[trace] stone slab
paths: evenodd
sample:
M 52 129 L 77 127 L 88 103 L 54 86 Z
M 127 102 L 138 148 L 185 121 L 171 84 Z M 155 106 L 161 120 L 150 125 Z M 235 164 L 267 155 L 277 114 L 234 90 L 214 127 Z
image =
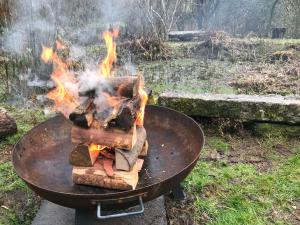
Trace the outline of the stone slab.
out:
M 166 106 L 182 112 L 190 116 L 213 117 L 228 118 L 239 119 L 244 122 L 249 121 L 258 121 L 279 122 L 291 124 L 300 124 L 300 96 L 289 96 L 267 95 L 262 96 L 258 95 L 235 95 L 213 94 L 196 94 L 178 93 L 168 92 L 160 94 L 158 101 L 158 105 Z
M 126 217 L 103 220 L 96 219 L 96 208 L 94 212 L 82 212 L 81 216 L 87 216 L 83 224 L 94 225 L 112 225 L 110 224 L 119 225 L 156 225 L 167 225 L 166 212 L 164 206 L 164 197 L 160 197 L 156 199 L 149 202 L 145 203 L 145 210 L 144 214 L 137 216 Z M 45 200 L 33 221 L 31 225 L 68 225 L 75 224 L 75 211 L 76 210 L 60 206 Z M 80 217 L 77 213 L 77 223 Z
M 205 40 L 213 36 L 213 37 L 216 36 L 215 32 L 211 32 L 207 31 L 195 30 L 197 31 L 171 31 L 168 33 L 168 37 L 169 41 L 177 40 L 184 41 L 191 41 L 194 39 L 201 40 Z

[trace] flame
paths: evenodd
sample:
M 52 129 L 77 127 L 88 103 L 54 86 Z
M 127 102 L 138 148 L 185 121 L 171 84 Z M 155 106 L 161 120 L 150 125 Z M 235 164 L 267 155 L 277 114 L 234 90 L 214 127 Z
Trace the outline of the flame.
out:
M 139 126 L 143 126 L 144 122 L 145 107 L 147 103 L 148 99 L 148 95 L 144 89 L 144 82 L 142 81 L 140 81 L 139 90 L 138 88 L 138 93 L 141 99 L 141 103 L 139 111 L 137 112 L 136 125 Z
M 99 152 L 104 149 L 105 149 L 105 146 L 99 145 L 93 143 L 89 145 L 89 152 L 95 152 L 99 151 Z
M 41 59 L 46 63 L 50 62 L 51 58 L 52 60 L 53 54 L 53 49 L 51 48 L 46 47 L 42 46 L 42 50 Z
M 97 159 L 99 155 L 100 151 L 101 151 L 106 148 L 104 147 L 106 146 L 98 145 L 93 143 L 89 145 L 89 154 L 93 164 Z
M 56 40 L 56 49 L 61 50 L 61 49 L 65 49 L 65 47 L 60 41 Z
M 103 61 L 100 66 L 100 69 L 101 75 L 107 78 L 111 76 L 111 72 L 113 64 L 117 59 L 116 48 L 116 43 L 114 42 L 114 38 L 117 38 L 119 33 L 119 30 L 117 29 L 113 29 L 113 31 L 107 31 L 103 33 L 103 38 L 105 42 L 107 49 L 107 55 L 105 59 Z
M 53 67 L 54 67 L 53 71 L 51 75 L 51 79 L 55 82 L 56 88 L 48 93 L 47 96 L 49 99 L 53 100 L 55 104 L 54 106 L 55 110 L 62 112 L 67 118 L 71 112 L 79 105 L 78 100 L 78 85 L 76 80 L 73 74 L 68 71 L 67 66 L 58 56 L 51 48 L 46 47 L 42 47 L 41 59 L 46 63 L 53 62 Z

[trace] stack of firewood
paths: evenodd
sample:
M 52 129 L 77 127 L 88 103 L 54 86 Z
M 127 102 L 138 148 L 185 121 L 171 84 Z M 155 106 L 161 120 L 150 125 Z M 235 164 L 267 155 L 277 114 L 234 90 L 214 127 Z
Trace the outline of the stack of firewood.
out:
M 69 115 L 69 119 L 73 122 L 71 133 L 72 142 L 77 145 L 70 154 L 70 162 L 73 166 L 72 176 L 74 183 L 97 186 L 107 188 L 126 190 L 135 188 L 138 182 L 138 173 L 142 167 L 143 161 L 142 157 L 147 156 L 148 145 L 146 131 L 142 124 L 137 124 L 137 118 L 143 107 L 142 100 L 139 89 L 143 81 L 141 76 L 130 76 L 126 77 L 115 77 L 108 80 L 109 88 L 103 92 L 115 100 L 112 105 L 100 113 L 93 101 L 97 96 L 96 90 L 89 90 L 84 92 L 80 92 L 79 95 L 85 97 L 86 100 Z

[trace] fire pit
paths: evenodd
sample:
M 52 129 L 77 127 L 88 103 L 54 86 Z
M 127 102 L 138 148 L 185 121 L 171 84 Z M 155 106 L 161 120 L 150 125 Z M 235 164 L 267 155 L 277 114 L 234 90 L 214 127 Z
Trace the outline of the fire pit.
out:
M 78 209 L 95 209 L 97 206 L 106 209 L 120 209 L 129 207 L 139 203 L 139 199 L 144 202 L 151 200 L 165 193 L 168 193 L 186 177 L 195 165 L 198 159 L 204 140 L 203 132 L 197 123 L 183 114 L 170 109 L 156 106 L 147 106 L 145 112 L 145 127 L 148 133 L 149 151 L 147 158 L 145 158 L 144 166 L 140 174 L 139 182 L 135 190 L 123 191 L 74 184 L 71 177 L 72 171 L 72 167 L 69 162 L 68 157 L 74 146 L 71 140 L 70 132 L 72 124 L 62 116 L 57 116 L 42 123 L 34 128 L 25 135 L 16 145 L 13 152 L 13 163 L 16 172 L 37 194 L 50 201 L 63 206 Z
M 13 154 L 13 164 L 18 175 L 38 194 L 48 200 L 61 205 L 77 209 L 78 215 L 83 210 L 97 207 L 97 217 L 101 219 L 131 215 L 143 213 L 144 209 L 143 202 L 153 199 L 171 190 L 175 193 L 180 183 L 188 174 L 194 166 L 198 158 L 204 139 L 202 129 L 190 118 L 173 110 L 156 106 L 146 106 L 149 93 L 144 84 L 143 74 L 139 73 L 134 75 L 113 77 L 113 66 L 116 59 L 116 46 L 115 39 L 118 34 L 118 29 L 102 33 L 108 49 L 106 57 L 99 66 L 100 70 L 86 70 L 76 73 L 69 68 L 70 60 L 62 57 L 59 50 L 66 48 L 58 41 L 55 49 L 43 47 L 41 58 L 47 63 L 53 63 L 53 70 L 51 77 L 55 84 L 55 88 L 49 92 L 47 96 L 54 101 L 54 109 L 62 114 L 46 121 L 33 129 L 21 139 L 15 147 Z M 103 216 L 101 210 L 125 208 L 138 204 L 142 206 L 140 210 L 129 213 L 121 213 Z

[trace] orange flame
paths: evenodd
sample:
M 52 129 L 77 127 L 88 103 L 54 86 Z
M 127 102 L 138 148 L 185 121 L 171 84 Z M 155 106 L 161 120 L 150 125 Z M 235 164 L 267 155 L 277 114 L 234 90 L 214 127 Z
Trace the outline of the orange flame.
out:
M 51 79 L 55 82 L 56 88 L 48 93 L 47 96 L 49 99 L 53 100 L 55 104 L 54 108 L 59 111 L 63 113 L 66 117 L 79 105 L 78 100 L 78 89 L 76 80 L 73 74 L 72 74 L 67 70 L 67 66 L 57 55 L 51 48 L 45 47 L 43 46 L 41 55 L 41 59 L 45 62 L 48 63 L 52 61 L 54 65 L 53 71 L 51 75 Z M 71 88 L 72 87 L 76 88 L 72 93 Z
M 107 55 L 105 59 L 103 61 L 100 66 L 100 71 L 102 76 L 106 77 L 110 77 L 113 64 L 117 59 L 116 50 L 116 43 L 114 42 L 114 38 L 117 38 L 119 33 L 119 30 L 117 29 L 113 29 L 113 31 L 107 31 L 103 33 L 103 38 L 105 42 L 107 49 Z
M 104 147 L 106 146 L 103 146 L 95 144 L 93 144 L 93 143 L 89 145 L 89 151 L 90 159 L 92 160 L 92 164 L 96 161 L 100 152 L 101 151 L 106 148 Z
M 93 143 L 89 145 L 89 152 L 95 152 L 99 151 L 99 152 L 105 148 L 105 146 L 99 145 Z
M 51 58 L 52 60 L 53 54 L 53 49 L 46 47 L 42 46 L 42 50 L 41 59 L 46 63 L 50 62 Z
M 65 49 L 65 47 L 60 41 L 56 40 L 56 47 L 58 50 Z
M 145 107 L 147 103 L 148 99 L 148 95 L 144 89 L 144 82 L 142 81 L 140 81 L 140 85 L 139 88 L 138 93 L 141 99 L 141 103 L 139 111 L 137 112 L 136 125 L 139 126 L 143 126 L 144 122 Z

